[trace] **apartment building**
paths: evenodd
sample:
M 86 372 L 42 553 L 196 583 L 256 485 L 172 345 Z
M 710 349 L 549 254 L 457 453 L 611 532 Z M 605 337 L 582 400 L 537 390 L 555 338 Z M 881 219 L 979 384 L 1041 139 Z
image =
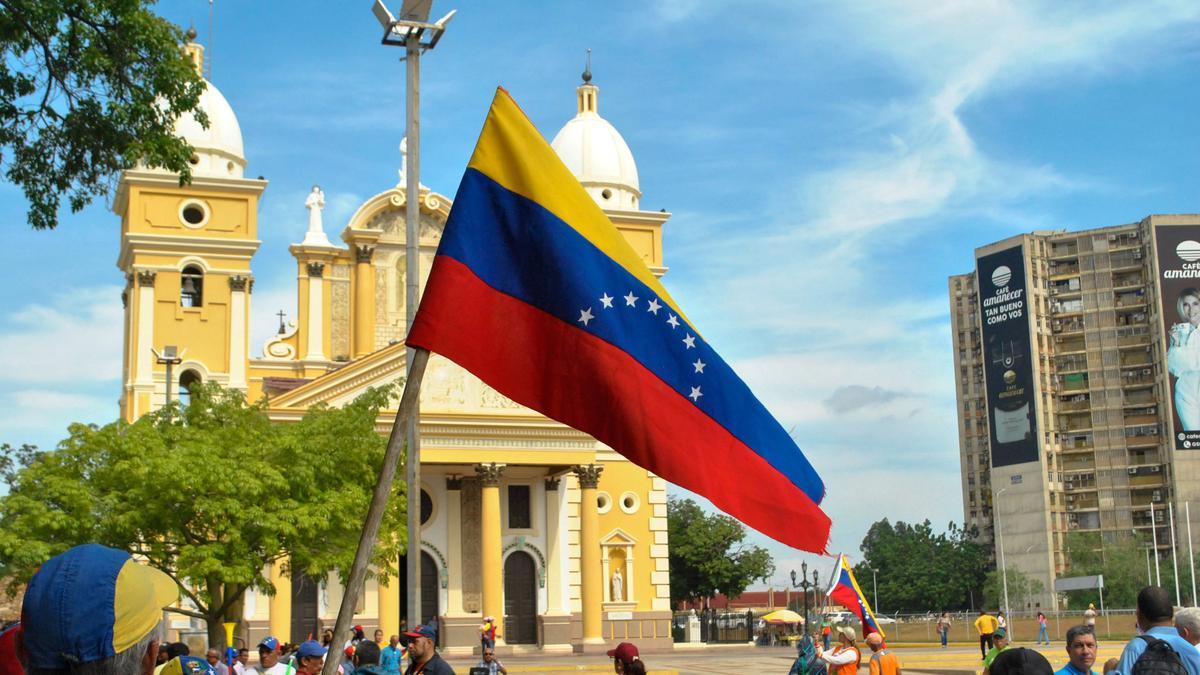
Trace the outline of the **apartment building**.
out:
M 954 349 L 964 521 L 977 527 L 999 561 L 1040 581 L 1046 590 L 1037 597 L 1010 600 L 1011 606 L 1053 607 L 1053 581 L 1068 569 L 1063 546 L 1069 532 L 1095 532 L 1108 542 L 1131 537 L 1158 544 L 1159 556 L 1169 555 L 1173 543 L 1168 512 L 1174 512 L 1182 575 L 1186 577 L 1186 527 L 1184 505 L 1200 496 L 1200 334 L 1195 335 L 1195 375 L 1189 374 L 1191 332 L 1200 322 L 1200 215 L 1152 215 L 1137 223 L 1079 231 L 1042 231 L 1019 235 L 977 248 L 975 271 L 948 278 Z

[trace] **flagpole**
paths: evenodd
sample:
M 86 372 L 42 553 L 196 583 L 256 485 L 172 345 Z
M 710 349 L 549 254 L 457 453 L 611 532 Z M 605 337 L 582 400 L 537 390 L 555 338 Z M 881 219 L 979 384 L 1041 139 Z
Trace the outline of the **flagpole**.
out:
M 1190 502 L 1185 502 L 1185 521 L 1187 525 L 1189 565 L 1191 580 L 1192 598 L 1192 606 L 1197 606 L 1198 602 L 1197 598 L 1196 589 L 1195 565 L 1194 561 L 1192 541 L 1192 535 L 1190 519 Z
M 1171 549 L 1175 591 L 1176 599 L 1176 606 L 1181 606 L 1180 581 L 1178 577 L 1177 550 L 1177 543 L 1173 513 L 1173 501 L 1168 502 L 1169 520 L 1169 529 L 1171 537 Z
M 421 384 L 430 353 L 423 349 L 414 349 L 414 356 L 398 407 L 395 419 L 355 555 L 349 578 L 342 597 L 334 629 L 334 645 L 342 644 L 348 636 L 356 604 L 363 590 L 367 570 L 391 492 L 400 457 L 410 425 L 414 425 Z M 327 657 L 321 675 L 333 675 L 337 673 L 340 659 Z

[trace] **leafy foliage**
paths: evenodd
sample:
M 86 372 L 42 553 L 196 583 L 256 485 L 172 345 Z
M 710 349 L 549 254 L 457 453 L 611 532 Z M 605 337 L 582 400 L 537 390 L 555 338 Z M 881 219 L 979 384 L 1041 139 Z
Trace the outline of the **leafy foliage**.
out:
M 746 530 L 740 522 L 726 515 L 705 513 L 694 500 L 670 497 L 668 501 L 668 535 L 670 543 L 669 562 L 672 603 L 709 598 L 720 592 L 731 598 L 738 597 L 754 580 L 769 578 L 774 572 L 774 564 L 768 552 L 760 547 L 745 544 Z
M 349 570 L 387 441 L 374 430 L 377 416 L 392 395 L 391 389 L 371 389 L 341 409 L 317 407 L 296 424 L 276 424 L 266 417 L 263 403 L 248 405 L 242 393 L 210 384 L 193 388 L 187 407 L 176 404 L 130 423 L 119 421 L 103 426 L 75 424 L 55 452 L 4 446 L 3 475 L 11 491 L 0 500 L 0 563 L 15 582 L 27 580 L 43 561 L 77 544 L 93 542 L 131 551 L 172 576 L 199 610 L 194 616 L 208 620 L 210 640 L 223 644 L 221 623 L 252 586 L 271 594 L 275 590 L 264 570 L 268 564 L 290 556 L 290 566 L 319 578 L 332 569 Z M 404 485 L 396 485 L 372 562 L 394 565 L 404 547 Z
M 1008 566 L 1006 576 L 998 570 L 988 571 L 983 587 L 984 603 L 988 608 L 1005 610 L 1003 587 L 1007 583 L 1009 600 L 1008 605 L 1013 611 L 1036 610 L 1040 607 L 1033 605 L 1033 598 L 1045 591 L 1045 586 L 1041 581 L 1028 576 L 1015 567 Z
M 174 134 L 174 121 L 185 112 L 195 110 L 205 85 L 180 47 L 183 36 L 180 29 L 150 11 L 151 0 L 0 0 L 0 161 L 9 180 L 22 188 L 29 203 L 28 220 L 35 229 L 51 229 L 57 226 L 57 210 L 65 194 L 73 211 L 79 211 L 95 197 L 106 193 L 114 175 L 143 161 L 149 166 L 162 167 L 180 175 L 182 184 L 190 179 L 190 145 Z M 197 122 L 208 125 L 203 112 L 196 112 Z
M 911 525 L 901 521 L 891 524 L 886 518 L 871 525 L 861 545 L 864 558 L 853 570 L 860 583 L 871 579 L 871 569 L 876 570 L 879 604 L 889 612 L 907 612 L 946 611 L 966 609 L 973 605 L 972 591 L 982 585 L 987 564 L 987 553 L 983 546 L 975 542 L 977 532 L 950 523 L 945 533 L 935 533 L 929 520 Z
M 1070 565 L 1069 572 L 1061 576 L 1083 576 L 1104 574 L 1104 602 L 1109 607 L 1135 607 L 1137 592 L 1147 584 L 1148 553 L 1149 542 L 1131 537 L 1123 537 L 1114 542 L 1102 541 L 1096 533 L 1083 533 L 1076 532 L 1068 535 L 1064 545 Z M 1068 607 L 1082 609 L 1090 603 L 1100 606 L 1098 589 L 1067 592 Z M 1170 590 L 1174 590 L 1174 573 L 1169 556 L 1160 561 L 1159 570 L 1162 586 Z M 1181 578 L 1188 579 L 1186 556 L 1180 556 Z M 1186 583 L 1181 589 L 1184 596 L 1190 595 L 1190 586 Z M 1153 557 L 1149 561 L 1152 568 Z

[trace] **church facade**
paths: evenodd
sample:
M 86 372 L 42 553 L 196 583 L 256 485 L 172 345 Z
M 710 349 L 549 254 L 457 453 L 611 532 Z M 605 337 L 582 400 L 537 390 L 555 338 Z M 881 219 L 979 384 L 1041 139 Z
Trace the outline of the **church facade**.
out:
M 288 250 L 296 265 L 297 319 L 254 352 L 249 343 L 260 198 L 268 183 L 245 177 L 246 159 L 236 114 L 211 82 L 200 103 L 211 121 L 207 130 L 185 117 L 177 127 L 194 148 L 192 184 L 180 187 L 176 176 L 155 170 L 131 170 L 122 175 L 114 208 L 121 221 L 120 269 L 126 275 L 122 417 L 133 421 L 195 383 L 212 381 L 243 391 L 252 401 L 269 394 L 269 416 L 280 425 L 295 421 L 316 404 L 342 405 L 369 387 L 393 382 L 405 373 L 405 207 L 409 198 L 402 181 L 366 200 L 346 223 L 325 224 L 320 217 L 324 199 L 316 187 L 308 200 L 309 232 Z M 437 620 L 443 649 L 457 654 L 478 646 L 478 626 L 488 612 L 501 621 L 499 650 L 577 651 L 598 649 L 626 639 L 648 646 L 671 644 L 665 482 L 584 434 L 512 402 L 454 364 L 434 354 L 426 372 L 421 398 L 421 557 L 421 621 Z M 637 168 L 625 140 L 598 112 L 598 87 L 586 80 L 576 91 L 577 113 L 554 138 L 553 147 L 657 275 L 663 274 L 662 229 L 669 213 L 641 211 Z M 283 641 L 300 641 L 332 625 L 343 594 L 335 575 L 323 581 L 292 573 L 283 562 L 268 571 L 277 593 L 248 592 L 238 637 L 251 647 L 269 633 Z M 371 580 L 357 603 L 355 623 L 393 635 L 416 620 L 405 615 L 404 568 L 392 572 L 390 585 Z M 421 282 L 427 273 L 452 204 L 447 197 L 423 186 L 419 193 Z M 381 413 L 378 432 L 389 433 L 395 410 Z M 204 49 L 191 43 L 186 47 L 199 68 Z M 325 227 L 340 227 L 340 242 L 331 242 Z

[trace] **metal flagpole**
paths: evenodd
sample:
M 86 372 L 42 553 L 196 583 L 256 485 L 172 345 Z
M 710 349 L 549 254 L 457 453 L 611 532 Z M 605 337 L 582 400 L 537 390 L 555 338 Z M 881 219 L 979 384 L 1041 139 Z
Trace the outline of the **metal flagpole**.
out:
M 1195 565 L 1194 561 L 1192 541 L 1192 534 L 1190 522 L 1190 502 L 1185 502 L 1185 520 L 1187 524 L 1188 547 L 1189 559 L 1189 567 L 1191 579 L 1191 587 L 1192 593 L 1191 600 L 1192 606 L 1197 606 L 1198 602 L 1197 598 L 1196 589 Z
M 1154 553 L 1155 575 L 1155 585 L 1161 586 L 1161 580 L 1157 544 L 1157 529 L 1153 501 L 1150 501 L 1150 508 L 1153 548 Z
M 1173 514 L 1173 502 L 1168 502 L 1169 520 L 1169 528 L 1171 539 L 1171 552 L 1173 568 L 1176 600 L 1176 606 L 1181 606 L 1180 582 L 1179 578 L 1177 560 L 1177 544 Z

